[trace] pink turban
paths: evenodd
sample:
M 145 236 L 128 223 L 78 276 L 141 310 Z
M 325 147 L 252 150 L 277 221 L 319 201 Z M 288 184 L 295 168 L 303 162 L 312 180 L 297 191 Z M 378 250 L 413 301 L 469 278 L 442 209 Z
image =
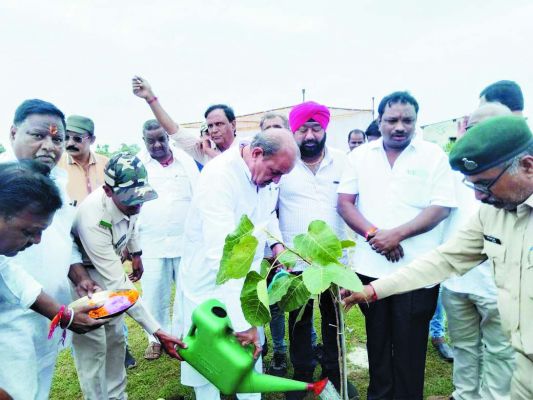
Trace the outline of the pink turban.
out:
M 289 116 L 289 123 L 292 132 L 296 132 L 300 127 L 311 119 L 319 123 L 324 130 L 326 130 L 330 120 L 330 110 L 325 106 L 312 101 L 308 101 L 295 106 L 291 109 Z

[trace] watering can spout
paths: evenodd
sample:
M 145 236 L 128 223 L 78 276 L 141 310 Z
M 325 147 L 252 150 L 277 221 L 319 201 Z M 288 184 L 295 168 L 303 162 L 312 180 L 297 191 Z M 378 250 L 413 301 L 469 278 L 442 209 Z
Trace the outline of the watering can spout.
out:
M 300 391 L 308 391 L 313 392 L 317 395 L 321 393 L 328 381 L 327 378 L 315 383 L 308 383 L 284 378 L 265 374 L 260 374 L 252 370 L 241 382 L 237 389 L 237 393 L 254 393 L 277 392 Z

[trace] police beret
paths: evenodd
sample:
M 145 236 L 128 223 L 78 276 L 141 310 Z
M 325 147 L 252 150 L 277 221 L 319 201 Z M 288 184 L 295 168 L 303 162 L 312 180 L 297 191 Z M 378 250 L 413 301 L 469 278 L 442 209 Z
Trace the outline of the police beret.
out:
M 453 147 L 449 155 L 449 162 L 452 168 L 461 172 L 465 175 L 475 175 L 498 165 L 512 158 L 527 149 L 533 142 L 533 137 L 526 121 L 523 117 L 512 115 L 514 116 L 499 116 L 490 118 L 475 125 L 470 129 L 466 133 Z

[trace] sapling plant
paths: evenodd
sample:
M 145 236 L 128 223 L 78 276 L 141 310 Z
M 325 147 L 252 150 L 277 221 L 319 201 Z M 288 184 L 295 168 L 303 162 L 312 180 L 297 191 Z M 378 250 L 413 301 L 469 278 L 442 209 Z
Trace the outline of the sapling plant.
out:
M 243 214 L 236 229 L 226 237 L 223 253 L 217 278 L 217 284 L 222 284 L 230 279 L 245 279 L 240 297 L 242 310 L 245 318 L 253 326 L 261 326 L 267 324 L 271 318 L 269 305 L 278 303 L 280 308 L 286 312 L 301 309 L 299 315 L 303 315 L 303 309 L 310 299 L 318 299 L 320 295 L 326 291 L 330 291 L 336 308 L 336 323 L 339 353 L 339 369 L 341 373 L 341 398 L 347 398 L 347 388 L 344 330 L 344 324 L 340 296 L 340 287 L 356 293 L 362 291 L 362 284 L 356 274 L 341 261 L 344 249 L 355 246 L 355 242 L 348 240 L 340 240 L 324 221 L 316 220 L 310 223 L 307 232 L 295 236 L 292 247 L 287 246 L 280 238 L 276 237 L 264 227 L 255 227 L 247 216 Z M 271 238 L 284 245 L 285 250 L 278 255 L 272 264 L 264 260 L 259 271 L 250 270 L 258 244 L 256 236 L 258 230 L 262 230 Z M 281 264 L 290 269 L 297 263 L 305 265 L 301 274 L 283 274 L 272 282 L 271 287 L 267 291 L 267 278 L 273 269 Z

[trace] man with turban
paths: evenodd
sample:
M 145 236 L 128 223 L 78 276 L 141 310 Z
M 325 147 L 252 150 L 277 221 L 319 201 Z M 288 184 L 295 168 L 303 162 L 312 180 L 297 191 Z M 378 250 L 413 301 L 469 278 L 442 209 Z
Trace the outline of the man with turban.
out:
M 331 227 L 339 238 L 345 239 L 344 222 L 336 211 L 337 187 L 346 163 L 346 156 L 343 152 L 326 146 L 326 131 L 330 118 L 330 112 L 326 106 L 310 101 L 294 106 L 289 115 L 289 123 L 300 152 L 300 157 L 296 161 L 294 169 L 280 181 L 278 207 L 280 228 L 284 242 L 292 247 L 295 236 L 307 232 L 308 226 L 313 220 L 323 220 Z M 294 379 L 311 381 L 316 364 L 312 344 L 313 310 L 313 300 L 309 300 L 300 319 L 298 310 L 289 312 L 289 326 L 290 356 L 294 369 Z M 322 318 L 321 326 L 324 348 L 322 360 L 322 375 L 329 378 L 338 390 L 340 389 L 340 375 L 338 362 L 337 331 L 337 317 L 335 313 L 334 300 L 328 290 L 321 295 L 319 306 Z M 286 399 L 304 399 L 305 392 L 287 392 Z M 307 265 L 299 262 L 294 268 L 294 273 L 301 274 Z M 349 399 L 357 398 L 357 392 L 354 386 L 350 384 Z

